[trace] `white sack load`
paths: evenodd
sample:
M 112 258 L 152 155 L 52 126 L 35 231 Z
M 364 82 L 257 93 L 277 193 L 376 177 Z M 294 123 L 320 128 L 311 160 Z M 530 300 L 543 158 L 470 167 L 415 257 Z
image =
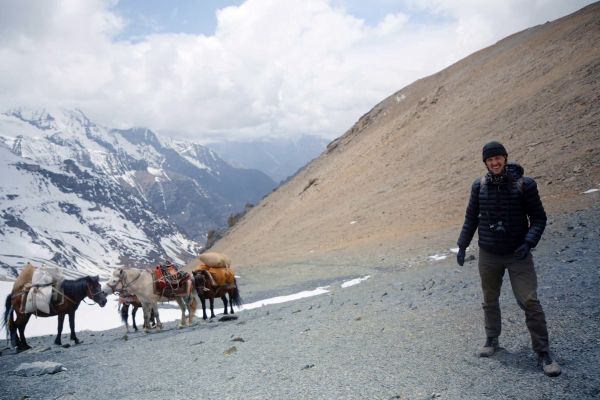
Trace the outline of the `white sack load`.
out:
M 41 269 L 44 269 L 52 278 L 52 284 L 57 288 L 61 287 L 64 279 L 63 273 L 61 268 L 57 267 L 52 267 L 42 266 Z M 32 284 L 33 282 L 33 277 L 32 279 Z
M 52 299 L 53 285 L 61 284 L 64 279 L 60 269 L 42 266 L 34 271 L 31 284 L 32 286 L 27 296 L 25 312 L 30 313 L 42 312 L 48 314 L 50 313 L 50 304 Z
M 221 253 L 213 252 L 207 252 L 198 256 L 198 260 L 208 267 L 215 268 L 230 268 L 231 264 L 230 258 L 226 255 Z

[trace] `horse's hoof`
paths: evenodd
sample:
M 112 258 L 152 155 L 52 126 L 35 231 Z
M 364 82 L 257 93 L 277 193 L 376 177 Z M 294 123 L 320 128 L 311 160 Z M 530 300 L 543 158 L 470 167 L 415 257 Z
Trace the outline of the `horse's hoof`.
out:
M 26 351 L 31 349 L 32 347 L 28 345 L 23 345 L 25 346 L 18 346 L 16 349 L 16 353 L 18 353 Z

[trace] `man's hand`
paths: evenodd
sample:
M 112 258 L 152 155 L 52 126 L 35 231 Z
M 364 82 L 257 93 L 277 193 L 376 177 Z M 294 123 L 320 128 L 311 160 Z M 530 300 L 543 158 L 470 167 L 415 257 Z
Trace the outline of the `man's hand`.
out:
M 466 249 L 464 248 L 459 248 L 457 255 L 457 262 L 459 266 L 463 266 L 464 265 Z
M 518 260 L 522 260 L 526 258 L 530 251 L 530 247 L 528 243 L 524 243 L 514 251 L 514 255 Z

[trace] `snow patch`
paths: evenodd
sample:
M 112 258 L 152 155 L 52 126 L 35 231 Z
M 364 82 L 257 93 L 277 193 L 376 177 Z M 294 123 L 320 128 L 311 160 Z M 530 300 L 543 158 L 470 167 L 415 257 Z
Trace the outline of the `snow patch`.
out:
M 358 284 L 369 279 L 370 277 L 370 275 L 368 275 L 363 277 L 350 280 L 345 282 L 341 284 L 341 287 L 344 288 L 350 287 Z
M 161 177 L 163 176 L 163 172 L 161 169 L 155 168 L 149 166 L 148 168 L 147 166 L 147 172 L 152 175 L 159 177 Z
M 398 104 L 399 103 L 406 99 L 406 95 L 402 94 L 403 95 L 395 96 L 395 99 Z
M 76 331 L 101 331 L 121 327 L 125 330 L 118 309 L 118 297 L 112 294 L 107 297 L 108 301 L 105 307 L 100 307 L 95 304 L 87 304 L 82 302 L 77 311 L 76 318 Z M 243 305 L 239 311 L 254 309 L 269 305 L 278 304 L 329 293 L 329 286 L 325 286 L 310 290 L 303 291 L 293 294 L 270 298 Z M 32 316 L 25 332 L 28 337 L 51 335 L 56 335 L 56 318 L 52 317 L 44 318 Z M 172 307 L 176 303 L 170 302 L 168 307 L 161 307 L 165 303 L 159 303 L 159 314 L 162 322 L 168 322 L 177 320 L 182 316 L 178 307 Z M 13 282 L 0 281 L 0 298 L 4 299 L 12 290 Z M 370 275 L 361 278 L 353 279 L 342 283 L 341 287 L 345 288 L 356 285 L 370 278 Z M 222 314 L 224 310 L 215 308 L 215 314 Z M 198 319 L 199 310 L 196 315 Z

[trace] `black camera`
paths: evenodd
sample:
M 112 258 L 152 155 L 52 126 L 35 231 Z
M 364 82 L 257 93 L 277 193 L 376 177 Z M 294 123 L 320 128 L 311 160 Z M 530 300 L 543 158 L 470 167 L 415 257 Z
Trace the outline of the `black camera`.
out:
M 489 226 L 492 233 L 497 234 L 505 234 L 508 232 L 507 231 L 502 221 L 499 221 L 494 224 L 490 224 Z

